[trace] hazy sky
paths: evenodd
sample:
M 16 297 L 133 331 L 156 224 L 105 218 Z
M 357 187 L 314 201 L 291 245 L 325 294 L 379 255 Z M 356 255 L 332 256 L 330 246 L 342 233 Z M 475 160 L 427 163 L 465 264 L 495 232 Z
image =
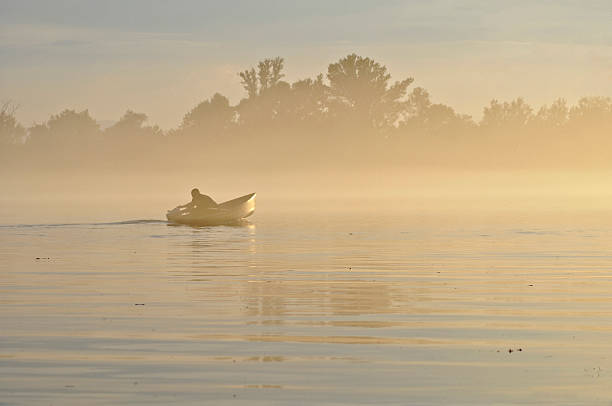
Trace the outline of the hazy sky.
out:
M 284 0 L 232 1 L 178 0 L 0 0 L 0 100 L 12 100 L 21 106 L 17 117 L 26 125 L 41 121 L 65 108 L 88 109 L 98 120 L 115 120 L 127 109 L 148 113 L 152 121 L 166 128 L 176 126 L 187 111 L 217 91 L 227 95 L 234 103 L 244 96 L 237 73 L 266 57 L 285 56 L 287 79 L 294 80 L 326 72 L 328 64 L 351 52 L 372 57 L 386 65 L 395 79 L 415 77 L 415 85 L 427 88 L 435 101 L 449 104 L 461 112 L 479 117 L 482 107 L 493 98 L 506 99 L 523 96 L 532 104 L 550 103 L 555 97 L 564 96 L 572 103 L 581 95 L 612 95 L 612 1 L 608 0 L 404 0 L 288 1 Z

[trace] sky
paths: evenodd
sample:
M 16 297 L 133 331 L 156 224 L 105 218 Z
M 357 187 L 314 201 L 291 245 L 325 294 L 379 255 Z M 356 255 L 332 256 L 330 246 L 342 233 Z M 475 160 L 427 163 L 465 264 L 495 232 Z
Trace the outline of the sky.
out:
M 186 112 L 218 91 L 235 103 L 245 96 L 237 73 L 268 57 L 284 56 L 286 79 L 291 81 L 326 73 L 329 64 L 352 52 L 370 57 L 387 66 L 394 80 L 414 77 L 414 86 L 424 87 L 431 93 L 433 101 L 451 105 L 458 111 L 479 120 L 483 107 L 493 99 L 508 100 L 521 96 L 534 106 L 550 103 L 559 96 L 572 103 L 582 96 L 612 96 L 612 2 L 608 0 L 429 0 L 363 0 L 259 1 L 155 0 L 0 0 L 0 102 L 9 100 L 18 105 L 17 118 L 26 126 L 44 121 L 64 109 L 89 109 L 93 117 L 106 123 L 117 119 L 128 109 L 148 114 L 150 122 L 166 129 L 176 127 Z

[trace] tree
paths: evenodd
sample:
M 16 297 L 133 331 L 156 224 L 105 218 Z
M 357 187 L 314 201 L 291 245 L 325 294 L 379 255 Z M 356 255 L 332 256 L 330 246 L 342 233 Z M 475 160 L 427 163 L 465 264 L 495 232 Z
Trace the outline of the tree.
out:
M 136 113 L 131 110 L 127 110 L 125 114 L 120 119 L 120 120 L 103 132 L 107 135 L 118 137 L 143 136 L 148 135 L 160 135 L 161 131 L 157 125 L 153 126 L 145 126 L 144 124 L 148 119 L 147 115 L 143 113 Z
M 578 104 L 570 109 L 569 116 L 570 122 L 575 126 L 591 129 L 604 129 L 612 127 L 612 100 L 608 97 L 584 97 L 579 100 Z
M 298 122 L 311 124 L 320 123 L 326 120 L 329 109 L 327 101 L 329 88 L 323 82 L 323 75 L 319 74 L 314 80 L 310 78 L 294 82 L 291 86 L 291 99 L 290 108 L 291 114 L 289 118 Z
M 465 115 L 457 114 L 452 107 L 442 104 L 433 104 L 427 109 L 426 116 L 426 127 L 428 132 L 434 134 L 458 134 L 463 133 L 467 130 L 475 126 L 470 115 Z
M 411 92 L 408 98 L 406 111 L 408 116 L 414 118 L 423 117 L 431 105 L 430 94 L 424 88 L 418 87 Z
M 235 121 L 235 109 L 231 107 L 228 98 L 216 92 L 211 98 L 202 102 L 185 115 L 181 124 L 180 130 L 188 135 L 201 135 L 210 132 L 217 133 L 227 131 Z
M 285 105 L 290 91 L 290 86 L 287 82 L 280 80 L 285 76 L 282 72 L 284 65 L 284 58 L 277 57 L 273 59 L 269 58 L 259 62 L 257 66 L 257 72 L 254 68 L 240 72 L 241 82 L 247 93 L 248 98 L 242 100 L 237 107 L 238 117 L 239 125 L 251 127 L 277 125 L 280 117 L 284 116 Z
M 252 68 L 239 73 L 241 79 L 241 83 L 247 92 L 248 98 L 253 98 L 259 95 L 264 91 L 273 87 L 279 84 L 280 80 L 284 75 L 282 72 L 284 65 L 284 58 L 277 57 L 273 59 L 269 58 L 259 62 L 257 72 Z
M 566 100 L 559 98 L 552 103 L 550 107 L 546 105 L 542 106 L 535 115 L 533 119 L 533 123 L 537 129 L 548 130 L 557 129 L 563 127 L 567 124 L 569 117 L 569 111 Z
M 256 100 L 246 100 L 241 110 L 241 115 L 251 123 L 255 122 L 259 124 L 283 128 L 290 127 L 294 129 L 309 128 L 324 121 L 328 110 L 327 103 L 328 88 L 323 82 L 323 75 L 319 75 L 314 79 L 310 78 L 296 81 L 292 85 L 281 80 L 272 87 L 262 92 Z
M 391 75 L 387 72 L 387 68 L 371 59 L 362 57 L 355 54 L 351 54 L 329 65 L 327 75 L 330 85 L 330 91 L 338 114 L 349 113 L 349 119 L 361 124 L 365 121 L 368 126 L 379 129 L 395 125 L 404 107 L 403 99 L 409 86 L 413 81 L 412 77 L 389 85 Z
M 35 143 L 46 142 L 49 138 L 49 130 L 45 123 L 35 123 L 27 129 L 27 137 L 28 143 Z
M 241 78 L 241 83 L 246 91 L 249 99 L 256 97 L 258 93 L 258 88 L 257 75 L 254 68 L 238 73 Z
M 501 103 L 496 100 L 492 100 L 489 106 L 484 108 L 484 113 L 480 124 L 481 128 L 505 131 L 515 131 L 523 128 L 533 119 L 533 109 L 521 98 L 517 98 L 509 103 L 507 102 Z
M 8 144 L 23 143 L 25 140 L 26 132 L 24 127 L 18 123 L 15 117 L 15 113 L 18 107 L 8 101 L 0 105 L 0 144 Z
M 99 134 L 100 129 L 97 123 L 89 114 L 88 110 L 84 110 L 80 112 L 67 109 L 58 114 L 51 116 L 46 125 L 49 131 L 50 135 L 71 138 L 84 138 Z
M 258 75 L 260 87 L 260 92 L 273 87 L 279 83 L 280 79 L 285 76 L 281 72 L 283 68 L 284 62 L 284 58 L 277 57 L 273 59 L 266 59 L 258 63 Z
M 425 89 L 419 87 L 414 89 L 408 98 L 405 119 L 400 123 L 400 127 L 410 132 L 424 133 L 433 135 L 462 133 L 475 126 L 470 116 L 457 114 L 452 108 L 443 104 L 432 104 L 429 94 Z

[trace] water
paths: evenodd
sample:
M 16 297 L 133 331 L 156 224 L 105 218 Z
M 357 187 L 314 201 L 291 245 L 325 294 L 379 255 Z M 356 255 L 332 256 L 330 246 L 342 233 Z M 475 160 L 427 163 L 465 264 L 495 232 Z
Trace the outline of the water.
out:
M 200 228 L 172 226 L 158 220 L 46 225 L 10 225 L 0 227 L 0 405 L 299 404 L 610 404 L 612 400 L 612 248 L 612 225 L 610 213 L 559 213 L 552 215 L 528 213 L 390 212 L 277 212 L 264 210 L 243 226 Z

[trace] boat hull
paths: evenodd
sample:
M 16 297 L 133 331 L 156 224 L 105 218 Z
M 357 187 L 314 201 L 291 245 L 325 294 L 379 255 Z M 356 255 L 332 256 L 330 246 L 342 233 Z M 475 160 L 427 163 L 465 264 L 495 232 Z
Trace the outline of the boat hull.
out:
M 206 226 L 217 225 L 234 224 L 253 214 L 255 210 L 255 192 L 220 204 L 216 208 L 212 208 L 193 210 L 176 208 L 167 212 L 167 220 L 173 223 L 197 226 Z

